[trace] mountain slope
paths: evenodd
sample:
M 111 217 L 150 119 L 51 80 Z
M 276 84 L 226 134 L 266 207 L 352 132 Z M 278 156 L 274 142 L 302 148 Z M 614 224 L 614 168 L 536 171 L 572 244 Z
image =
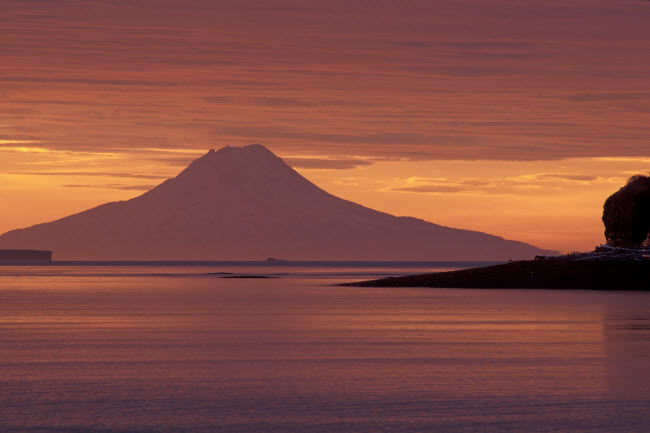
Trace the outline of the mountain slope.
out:
M 263 146 L 252 145 L 241 148 L 225 147 L 216 152 L 212 150 L 192 163 L 176 177 L 168 180 L 142 195 L 127 201 L 110 203 L 51 222 L 8 232 L 0 237 L 0 248 L 36 248 L 53 250 L 57 259 L 122 260 L 259 260 L 268 257 L 302 260 L 494 260 L 525 258 L 552 253 L 529 245 L 478 232 L 448 228 L 413 218 L 391 216 L 330 195 L 300 175 Z

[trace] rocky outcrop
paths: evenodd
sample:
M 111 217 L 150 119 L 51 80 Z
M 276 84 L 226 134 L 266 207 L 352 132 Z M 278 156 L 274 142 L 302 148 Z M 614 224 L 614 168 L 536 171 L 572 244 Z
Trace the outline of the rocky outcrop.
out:
M 605 226 L 605 236 L 610 247 L 636 248 L 648 242 L 650 227 L 650 177 L 638 175 L 630 178 L 627 184 L 605 200 L 602 219 Z
M 436 273 L 386 278 L 377 280 L 342 284 L 346 286 L 369 287 L 423 287 L 446 288 L 519 289 L 567 289 L 629 291 L 650 291 L 650 259 L 630 260 L 624 257 L 616 259 L 606 258 L 598 254 L 589 258 L 565 256 L 561 258 L 521 261 L 517 261 L 493 266 Z

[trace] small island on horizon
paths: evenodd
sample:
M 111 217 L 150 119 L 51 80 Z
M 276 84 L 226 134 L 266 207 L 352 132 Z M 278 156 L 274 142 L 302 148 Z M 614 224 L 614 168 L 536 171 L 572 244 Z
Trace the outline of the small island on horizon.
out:
M 0 249 L 0 261 L 32 261 L 51 262 L 53 253 L 48 250 L 40 250 L 18 249 Z

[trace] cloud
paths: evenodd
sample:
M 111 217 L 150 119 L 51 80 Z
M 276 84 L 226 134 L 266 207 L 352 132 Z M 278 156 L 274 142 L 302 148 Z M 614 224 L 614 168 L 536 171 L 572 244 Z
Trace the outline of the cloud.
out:
M 295 97 L 287 97 L 283 96 L 273 97 L 244 97 L 222 96 L 204 96 L 200 98 L 206 102 L 216 104 L 229 104 L 291 108 L 307 108 L 332 106 L 339 107 L 365 107 L 372 106 L 372 104 L 353 100 L 339 99 L 313 99 Z
M 255 97 L 251 99 L 254 105 L 261 105 L 283 107 L 313 107 L 319 104 L 315 102 L 304 99 L 293 98 L 279 97 Z
M 117 79 L 95 79 L 83 77 L 74 78 L 70 77 L 47 77 L 5 76 L 0 78 L 0 82 L 33 83 L 70 83 L 77 84 L 100 85 L 131 86 L 137 86 L 141 87 L 146 86 L 172 86 L 181 85 L 181 82 L 153 80 L 139 80 Z
M 259 105 L 275 107 L 313 107 L 322 103 L 301 98 L 281 97 L 239 97 L 217 96 L 204 96 L 200 99 L 210 103 L 222 104 L 226 103 L 231 104 L 240 104 Z
M 78 176 L 101 177 L 133 178 L 138 179 L 165 179 L 169 176 L 161 175 L 137 174 L 110 172 L 85 172 L 63 171 L 58 172 L 12 172 L 7 174 L 23 175 L 46 176 Z
M 519 75 L 529 73 L 528 69 L 521 67 L 518 68 L 513 66 L 503 65 L 496 66 L 490 65 L 468 64 L 466 65 L 455 65 L 451 66 L 437 65 L 412 65 L 405 68 L 407 71 L 419 74 L 434 75 L 441 75 L 461 77 L 506 76 Z
M 146 158 L 147 162 L 148 161 L 165 164 L 167 166 L 180 167 L 184 167 L 190 164 L 197 157 L 154 157 L 152 158 Z
M 59 77 L 51 76 L 45 77 L 31 76 L 0 76 L 0 82 L 15 83 L 41 83 L 80 84 L 95 86 L 116 86 L 139 87 L 169 87 L 206 85 L 227 86 L 244 86 L 248 87 L 253 86 L 257 87 L 262 86 L 273 86 L 278 84 L 267 80 L 224 79 L 212 79 L 208 78 L 197 80 L 159 80 L 137 79 L 111 79 L 80 77 Z
M 401 145 L 405 144 L 428 145 L 462 143 L 466 145 L 474 145 L 478 146 L 486 142 L 477 136 L 427 134 L 411 132 L 394 132 L 350 134 L 318 133 L 273 126 L 252 126 L 248 127 L 226 126 L 218 129 L 221 133 L 253 139 L 260 137 L 283 138 L 294 138 L 306 140 L 335 143 L 370 144 L 382 144 Z
M 518 50 L 522 51 L 539 50 L 541 44 L 537 42 L 532 42 L 512 40 L 492 41 L 480 41 L 472 40 L 470 41 L 462 41 L 442 42 L 440 45 L 456 49 L 472 51 L 472 52 L 482 50 L 480 51 L 495 50 Z
M 460 186 L 431 185 L 420 185 L 418 186 L 414 186 L 396 187 L 390 188 L 390 191 L 417 192 L 432 193 L 455 193 L 468 191 L 468 189 Z
M 8 146 L 5 145 L 14 145 L 31 144 L 40 143 L 40 141 L 32 140 L 27 140 L 7 139 L 0 139 L 0 149 L 18 149 L 22 147 Z
M 650 93 L 644 92 L 625 93 L 615 92 L 608 93 L 579 93 L 568 95 L 564 97 L 567 100 L 575 102 L 593 102 L 616 101 L 646 100 L 650 101 Z
M 556 181 L 579 182 L 589 182 L 597 180 L 598 176 L 578 174 L 564 173 L 536 173 L 538 174 L 525 175 L 517 177 L 510 178 L 511 181 L 521 182 L 540 181 Z
M 584 182 L 593 181 L 599 178 L 597 176 L 587 175 L 574 174 L 564 173 L 543 173 L 534 175 L 535 179 L 543 180 L 547 179 L 556 180 L 579 181 L 586 181 Z
M 179 148 L 219 143 L 238 145 L 259 141 L 280 153 L 308 149 L 309 155 L 352 155 L 425 159 L 502 160 L 539 160 L 603 156 L 640 156 L 646 151 L 649 128 L 643 124 L 650 99 L 647 88 L 650 9 L 644 1 L 591 2 L 583 0 L 569 2 L 486 0 L 443 2 L 416 0 L 396 9 L 394 1 L 352 2 L 334 1 L 306 7 L 289 0 L 266 3 L 255 0 L 231 2 L 165 0 L 109 1 L 15 1 L 3 1 L 4 31 L 0 47 L 6 67 L 0 74 L 0 95 L 8 132 L 46 142 L 51 149 L 117 149 L 122 153 L 160 143 Z M 600 101 L 611 101 L 608 112 L 588 105 Z M 625 82 L 602 78 L 629 77 Z M 601 31 L 604 18 L 609 31 Z
M 4 146 L 0 145 L 0 151 L 10 152 L 31 153 L 39 153 L 43 154 L 53 152 L 49 149 L 44 147 L 39 147 L 42 145 L 34 146 L 30 146 L 31 142 L 24 141 L 22 142 L 23 146 Z M 21 142 L 16 141 L 12 141 L 11 144 L 20 144 Z
M 405 179 L 393 179 L 391 186 L 382 188 L 381 191 L 398 192 L 431 193 L 440 193 L 444 194 L 451 193 L 481 193 L 487 189 L 491 189 L 497 186 L 498 181 L 475 178 L 460 179 L 438 178 L 426 178 L 417 176 L 413 176 Z
M 127 190 L 142 191 L 146 191 L 150 190 L 157 185 L 136 185 L 114 184 L 64 184 L 63 187 L 72 188 L 93 188 L 104 189 Z
M 569 184 L 587 184 L 599 180 L 598 176 L 580 174 L 564 173 L 536 173 L 524 175 L 514 176 L 504 178 L 427 178 L 415 176 L 404 179 L 394 179 L 390 185 L 381 189 L 381 191 L 398 192 L 435 193 L 452 194 L 456 193 L 471 194 L 510 194 L 517 190 L 526 189 L 545 189 L 550 192 L 550 187 L 561 188 Z
M 321 159 L 317 158 L 307 158 L 291 157 L 282 159 L 293 168 L 312 169 L 329 169 L 340 170 L 353 169 L 362 166 L 372 165 L 372 161 L 360 159 L 350 159 L 328 158 Z

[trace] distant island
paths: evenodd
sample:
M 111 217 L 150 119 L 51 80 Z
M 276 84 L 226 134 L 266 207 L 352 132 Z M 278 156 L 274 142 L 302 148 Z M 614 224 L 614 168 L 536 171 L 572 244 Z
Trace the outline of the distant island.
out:
M 7 249 L 0 249 L 0 261 L 52 261 L 52 251 L 40 250 L 29 250 Z

